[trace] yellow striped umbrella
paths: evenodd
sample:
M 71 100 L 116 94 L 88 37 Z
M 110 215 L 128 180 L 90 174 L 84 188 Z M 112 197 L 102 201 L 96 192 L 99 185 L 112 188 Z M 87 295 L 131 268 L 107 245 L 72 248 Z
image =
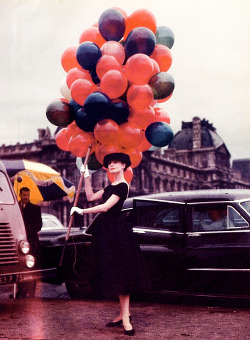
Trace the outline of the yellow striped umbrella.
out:
M 8 174 L 14 181 L 14 189 L 17 195 L 22 187 L 28 187 L 30 190 L 30 201 L 35 204 L 45 201 L 50 201 L 63 199 L 66 200 L 73 201 L 75 192 L 75 188 L 72 182 L 69 181 L 65 178 L 58 172 L 46 165 L 41 163 L 24 160 L 2 160 L 2 161 L 6 168 Z

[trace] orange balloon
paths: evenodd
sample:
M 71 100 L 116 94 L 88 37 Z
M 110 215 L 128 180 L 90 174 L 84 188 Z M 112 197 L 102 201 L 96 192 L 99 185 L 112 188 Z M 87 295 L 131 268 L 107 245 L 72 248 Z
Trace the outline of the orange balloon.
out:
M 89 41 L 93 42 L 99 46 L 100 48 L 106 41 L 102 36 L 99 31 L 98 27 L 90 27 L 83 31 L 79 39 L 79 44 L 83 43 L 81 42 Z
M 89 133 L 82 131 L 82 132 L 78 134 L 71 137 L 68 144 L 70 150 L 73 155 L 77 157 L 86 157 L 89 145 L 93 143 L 94 142 L 93 139 L 94 139 Z M 92 152 L 94 151 L 93 149 Z
M 153 93 L 151 87 L 148 85 L 138 85 L 134 84 L 129 87 L 129 88 L 127 92 L 127 101 L 128 103 L 133 109 L 140 110 L 147 108 L 149 106 L 153 99 Z
M 126 29 L 124 34 L 124 38 L 126 39 L 128 35 L 134 28 L 139 27 L 144 27 L 148 28 L 154 33 L 155 33 L 157 28 L 156 19 L 153 13 L 150 11 L 146 9 L 138 9 L 133 12 L 126 20 Z
M 151 58 L 145 54 L 141 53 L 137 53 L 128 58 L 128 59 L 125 66 L 125 73 L 129 81 L 135 84 L 141 85 L 146 84 L 147 84 L 153 73 L 154 67 Z
M 78 46 L 74 46 L 66 49 L 63 53 L 61 57 L 61 64 L 64 70 L 67 72 L 71 69 L 77 67 L 81 67 L 78 62 L 76 58 L 76 51 L 78 48 Z
M 153 121 L 158 122 L 167 122 L 165 123 L 170 124 L 170 117 L 166 110 L 162 108 L 154 108 L 155 116 L 155 120 Z
M 125 51 L 123 47 L 119 42 L 115 41 L 108 41 L 104 43 L 101 48 L 101 51 L 103 55 L 110 55 L 116 58 L 121 65 L 124 63 L 125 57 Z
M 151 76 L 154 76 L 152 75 L 156 74 L 160 72 L 160 68 L 156 60 L 155 60 L 151 58 L 151 60 L 153 64 L 153 71 Z
M 152 144 L 149 143 L 145 135 L 145 131 L 143 131 L 143 137 L 142 141 L 138 147 L 136 148 L 140 151 L 143 152 L 149 150 L 152 145 Z
M 91 81 L 84 79 L 77 79 L 79 80 L 75 80 L 71 86 L 71 96 L 75 102 L 82 106 L 83 106 L 86 99 L 89 95 L 90 94 L 98 90 L 97 86 Z
M 95 137 L 100 143 L 105 144 L 110 144 L 115 143 L 119 133 L 119 126 L 117 123 L 110 119 L 106 119 L 99 121 L 95 126 L 94 131 L 94 135 Z
M 100 164 L 103 164 L 103 160 L 105 156 L 106 155 L 111 153 L 122 152 L 122 150 L 119 146 L 114 144 L 106 145 L 99 143 L 98 145 L 97 143 L 95 150 L 95 154 L 96 158 Z
M 131 110 L 128 119 L 128 121 L 137 125 L 142 129 L 146 129 L 148 125 L 155 121 L 155 114 L 154 109 L 150 106 L 145 109 L 141 110 Z
M 142 132 L 140 128 L 135 124 L 128 122 L 124 122 L 126 123 L 122 123 L 119 127 L 120 127 L 118 138 L 118 143 L 120 146 L 128 149 L 133 148 L 137 146 L 141 143 L 142 139 Z
M 142 152 L 137 149 L 139 148 L 136 148 L 132 149 L 127 149 L 124 151 L 123 152 L 129 155 L 131 162 L 131 168 L 133 168 L 137 167 L 140 163 L 142 159 Z
M 83 130 L 79 128 L 75 122 L 74 120 L 72 123 L 68 125 L 66 129 L 66 133 L 65 133 L 68 140 L 68 142 L 70 138 L 75 135 L 83 131 Z
M 86 79 L 90 81 L 92 81 L 92 78 L 89 72 L 86 70 L 80 67 L 78 68 L 74 68 L 70 70 L 69 71 L 66 77 L 66 82 L 69 89 L 75 80 L 80 79 Z
M 62 128 L 64 129 L 59 130 L 55 137 L 55 140 L 57 145 L 60 149 L 64 151 L 68 151 L 70 150 L 68 144 L 68 140 L 66 134 L 66 128 Z
M 96 72 L 100 80 L 101 80 L 104 75 L 107 71 L 114 70 L 122 71 L 122 67 L 118 60 L 113 56 L 109 55 L 103 55 L 98 61 L 96 67 Z
M 100 83 L 100 89 L 103 93 L 107 94 L 110 99 L 115 99 L 121 96 L 125 93 L 128 84 L 127 79 L 123 72 L 120 72 L 116 70 L 111 70 L 107 72 L 103 75 L 103 76 Z
M 131 167 L 128 167 L 124 173 L 124 177 L 127 183 L 130 183 L 132 181 L 133 175 L 133 171 Z M 108 170 L 107 172 L 108 178 L 111 183 L 113 183 L 115 178 L 113 174 L 111 174 Z
M 170 49 L 166 46 L 158 44 L 159 45 L 156 45 L 154 50 L 150 57 L 155 60 L 158 64 L 161 72 L 165 72 L 168 71 L 172 64 L 172 54 Z

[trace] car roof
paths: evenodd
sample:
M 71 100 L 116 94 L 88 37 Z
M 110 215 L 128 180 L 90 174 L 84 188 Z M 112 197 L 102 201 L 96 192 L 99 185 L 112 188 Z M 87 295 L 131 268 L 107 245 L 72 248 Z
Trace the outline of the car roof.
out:
M 221 201 L 232 201 L 239 200 L 250 199 L 250 189 L 207 189 L 205 190 L 198 190 L 178 192 L 167 192 L 138 196 L 133 197 L 129 198 L 124 202 L 123 209 L 127 209 L 132 208 L 134 199 L 149 200 L 155 200 L 188 203 L 193 202 L 198 202 Z

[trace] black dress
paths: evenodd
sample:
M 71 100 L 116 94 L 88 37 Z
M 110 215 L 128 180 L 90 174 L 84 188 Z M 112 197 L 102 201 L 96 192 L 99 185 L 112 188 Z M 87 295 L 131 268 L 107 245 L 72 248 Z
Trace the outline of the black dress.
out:
M 106 213 L 101 213 L 98 219 L 98 223 L 93 230 L 92 248 L 93 254 L 95 279 L 101 282 L 102 294 L 107 297 L 116 297 L 119 295 L 125 295 L 140 292 L 145 292 L 148 288 L 148 281 L 142 256 L 139 245 L 135 239 L 132 230 L 126 226 L 125 222 L 122 218 L 121 214 L 121 210 L 128 193 L 128 185 L 123 182 L 116 185 L 109 185 L 104 189 L 103 200 L 105 202 L 114 194 L 120 197 L 120 200 L 110 209 Z

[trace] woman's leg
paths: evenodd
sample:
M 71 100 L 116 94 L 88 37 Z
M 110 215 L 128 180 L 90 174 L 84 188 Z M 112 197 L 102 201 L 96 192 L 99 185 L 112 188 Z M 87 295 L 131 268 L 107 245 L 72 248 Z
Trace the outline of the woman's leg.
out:
M 122 319 L 123 325 L 125 330 L 130 330 L 133 328 L 130 322 L 129 316 L 130 316 L 129 308 L 130 300 L 130 295 L 119 295 L 120 307 L 120 314 Z

